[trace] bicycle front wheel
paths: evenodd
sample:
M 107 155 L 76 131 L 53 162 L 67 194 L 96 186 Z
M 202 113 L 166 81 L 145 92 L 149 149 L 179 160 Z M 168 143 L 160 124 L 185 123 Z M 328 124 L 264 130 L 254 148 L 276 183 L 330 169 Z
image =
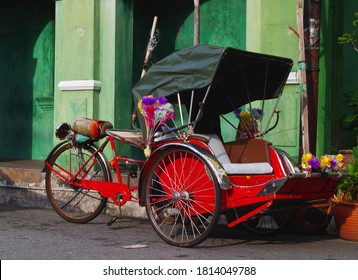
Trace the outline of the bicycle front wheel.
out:
M 85 223 L 91 221 L 99 215 L 106 205 L 107 199 L 101 196 L 97 191 L 89 190 L 74 186 L 71 182 L 81 179 L 101 181 L 110 181 L 110 174 L 107 169 L 107 166 L 101 156 L 97 154 L 91 158 L 92 154 L 95 152 L 95 148 L 87 145 L 72 147 L 68 144 L 59 148 L 48 161 L 45 182 L 47 195 L 51 204 L 54 209 L 61 217 L 70 222 L 77 223 Z M 84 163 L 90 159 L 82 171 L 78 173 L 79 169 L 83 167 Z
M 221 191 L 218 182 L 211 169 L 201 158 L 194 153 L 188 150 L 180 148 L 174 148 L 161 153 L 155 161 L 146 178 L 146 190 L 145 194 L 146 210 L 149 220 L 155 230 L 161 238 L 171 245 L 182 247 L 191 247 L 200 243 L 206 239 L 214 228 L 218 220 L 221 210 Z

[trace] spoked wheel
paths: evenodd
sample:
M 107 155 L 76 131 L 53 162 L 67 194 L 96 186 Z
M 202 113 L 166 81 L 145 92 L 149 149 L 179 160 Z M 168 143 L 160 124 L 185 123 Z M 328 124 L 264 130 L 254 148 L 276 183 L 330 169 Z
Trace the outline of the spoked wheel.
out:
M 276 234 L 284 230 L 289 223 L 291 222 L 294 215 L 294 210 L 286 210 L 282 211 L 264 214 L 260 214 L 242 223 L 245 230 L 251 233 L 262 236 L 268 236 Z
M 83 163 L 87 161 L 94 152 L 94 148 L 86 145 L 73 148 L 69 145 L 64 145 L 55 152 L 48 162 L 51 167 L 47 167 L 46 176 L 46 192 L 51 204 L 56 212 L 67 221 L 77 223 L 85 223 L 90 221 L 99 215 L 105 206 L 107 199 L 103 197 L 97 192 L 92 190 L 88 190 L 76 187 L 66 181 L 69 180 L 79 178 L 90 180 L 110 181 L 110 175 L 106 168 L 106 164 L 98 154 L 90 160 L 84 169 L 76 176 L 77 171 L 82 167 Z
M 188 150 L 179 148 L 175 148 L 162 152 L 154 162 L 148 174 L 146 181 L 146 191 L 145 195 L 146 207 L 146 211 L 150 222 L 155 230 L 161 238 L 171 245 L 183 247 L 191 247 L 200 243 L 206 239 L 217 223 L 221 210 L 221 190 L 216 178 L 211 169 L 202 159 L 192 152 Z

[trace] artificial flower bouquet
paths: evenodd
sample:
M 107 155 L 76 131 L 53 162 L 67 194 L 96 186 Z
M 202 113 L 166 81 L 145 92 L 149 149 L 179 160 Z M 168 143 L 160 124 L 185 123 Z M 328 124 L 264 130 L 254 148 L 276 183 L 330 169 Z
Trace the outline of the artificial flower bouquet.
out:
M 250 139 L 255 137 L 259 132 L 259 122 L 262 118 L 263 112 L 261 109 L 255 108 L 251 109 L 251 112 L 245 111 L 244 111 L 240 108 L 239 108 L 234 111 L 236 117 L 240 120 L 236 136 L 236 140 L 245 139 Z
M 333 172 L 339 172 L 343 170 L 345 170 L 344 162 L 344 158 L 342 154 L 332 155 L 324 155 L 319 158 L 321 159 L 319 159 L 310 153 L 307 153 L 302 156 L 301 160 L 301 164 L 302 168 L 304 171 L 309 173 L 314 172 L 326 172 L 324 173 Z
M 168 102 L 166 98 L 162 96 L 157 98 L 150 96 L 144 96 L 138 103 L 138 108 L 140 112 L 143 116 L 145 121 L 146 129 L 146 147 L 144 151 L 146 157 L 148 158 L 151 154 L 151 150 L 150 145 L 153 137 L 158 128 L 165 124 L 165 122 L 169 120 L 173 120 L 174 116 L 174 109 L 172 104 Z

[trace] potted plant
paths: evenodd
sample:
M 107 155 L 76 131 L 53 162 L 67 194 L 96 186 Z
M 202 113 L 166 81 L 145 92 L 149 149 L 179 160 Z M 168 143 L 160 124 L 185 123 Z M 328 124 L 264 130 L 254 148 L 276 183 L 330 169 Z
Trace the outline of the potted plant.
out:
M 337 188 L 337 193 L 332 200 L 333 204 L 333 213 L 337 229 L 341 238 L 347 240 L 358 241 L 358 144 L 353 150 L 352 156 L 353 160 L 352 164 L 348 164 L 346 165 L 349 175 L 343 179 L 342 183 L 339 184 Z

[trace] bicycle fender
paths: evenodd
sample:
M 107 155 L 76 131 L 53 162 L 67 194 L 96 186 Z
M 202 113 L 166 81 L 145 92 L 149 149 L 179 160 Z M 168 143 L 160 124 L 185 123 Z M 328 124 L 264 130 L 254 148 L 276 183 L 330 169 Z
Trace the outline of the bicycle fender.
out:
M 148 171 L 154 160 L 163 150 L 176 147 L 179 147 L 187 149 L 193 152 L 205 162 L 211 168 L 215 175 L 218 181 L 219 185 L 221 189 L 226 190 L 230 189 L 232 186 L 231 182 L 226 172 L 219 161 L 218 161 L 214 155 L 204 148 L 197 145 L 183 142 L 177 142 L 175 143 L 171 143 L 165 144 L 156 149 L 149 159 L 145 163 L 142 168 L 139 179 L 138 189 L 139 201 L 140 205 L 143 206 L 144 194 L 144 189 L 143 185 Z
M 43 169 L 42 168 L 41 172 L 46 172 L 48 167 L 47 168 L 46 162 L 50 161 L 49 160 L 57 150 L 65 144 L 69 144 L 68 143 L 67 139 L 66 141 L 63 141 L 56 145 L 50 152 L 47 157 L 45 161 L 45 165 Z

